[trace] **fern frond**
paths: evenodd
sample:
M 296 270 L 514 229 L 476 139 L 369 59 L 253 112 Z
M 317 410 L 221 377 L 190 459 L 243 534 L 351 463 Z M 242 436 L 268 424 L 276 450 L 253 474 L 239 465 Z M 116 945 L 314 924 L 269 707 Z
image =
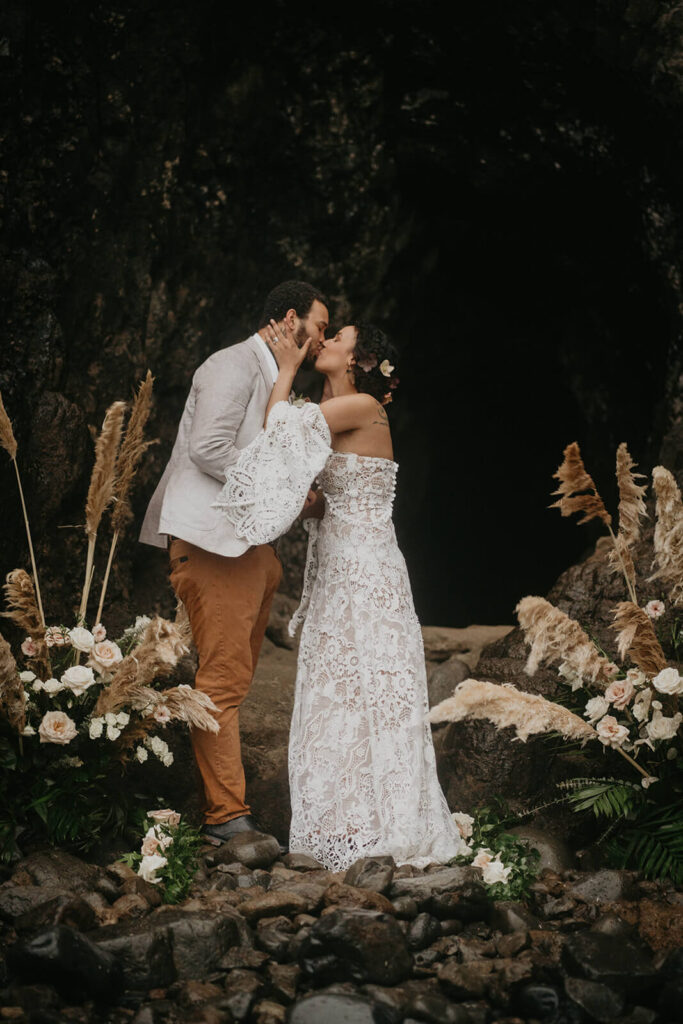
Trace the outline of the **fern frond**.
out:
M 636 821 L 624 823 L 624 827 L 614 838 L 608 848 L 611 857 L 617 866 L 638 870 L 649 878 L 670 878 L 676 884 L 683 884 L 683 813 L 678 805 L 663 808 L 656 807 L 639 814 Z

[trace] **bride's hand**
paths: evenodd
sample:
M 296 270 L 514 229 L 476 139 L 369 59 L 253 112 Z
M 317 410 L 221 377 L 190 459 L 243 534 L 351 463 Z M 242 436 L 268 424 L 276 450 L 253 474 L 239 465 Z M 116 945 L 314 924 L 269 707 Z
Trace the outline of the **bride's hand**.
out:
M 269 325 L 265 327 L 266 340 L 280 370 L 295 374 L 305 359 L 313 339 L 309 338 L 299 349 L 297 345 L 293 334 L 286 324 L 279 325 L 275 320 L 271 319 Z

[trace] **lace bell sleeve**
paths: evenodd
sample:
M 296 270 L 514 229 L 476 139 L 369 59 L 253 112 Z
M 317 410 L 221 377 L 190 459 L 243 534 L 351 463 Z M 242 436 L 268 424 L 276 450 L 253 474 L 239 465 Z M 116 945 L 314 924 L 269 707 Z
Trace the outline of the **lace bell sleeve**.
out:
M 331 435 L 324 417 L 318 406 L 310 402 L 298 407 L 283 401 L 275 404 L 269 413 L 267 425 L 241 453 L 236 462 L 225 470 L 226 483 L 212 507 L 224 515 L 233 526 L 237 535 L 252 544 L 268 543 L 276 539 L 288 530 L 302 509 L 311 484 L 323 468 L 331 452 Z

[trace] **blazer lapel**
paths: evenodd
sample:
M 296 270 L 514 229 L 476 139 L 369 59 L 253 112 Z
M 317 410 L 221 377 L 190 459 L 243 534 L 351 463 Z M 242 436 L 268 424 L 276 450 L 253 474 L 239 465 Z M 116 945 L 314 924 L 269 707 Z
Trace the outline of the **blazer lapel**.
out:
M 272 372 L 267 360 L 265 352 L 255 336 L 251 336 L 247 341 L 247 343 L 256 356 L 259 364 L 260 369 L 269 392 L 272 390 L 273 386 Z

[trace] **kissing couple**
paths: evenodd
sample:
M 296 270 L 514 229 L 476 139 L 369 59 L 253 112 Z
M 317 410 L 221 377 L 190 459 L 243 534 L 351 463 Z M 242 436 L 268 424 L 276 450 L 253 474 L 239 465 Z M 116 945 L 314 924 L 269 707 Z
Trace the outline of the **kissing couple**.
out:
M 341 871 L 363 856 L 392 855 L 397 863 L 445 862 L 467 849 L 439 786 L 430 727 L 423 643 L 404 559 L 398 548 L 391 516 L 397 471 L 385 406 L 395 385 L 396 351 L 381 329 L 360 321 L 349 323 L 328 339 L 328 300 L 310 284 L 288 280 L 270 291 L 256 332 L 245 341 L 213 353 L 195 372 L 170 460 L 147 509 L 140 541 L 170 550 L 170 583 L 187 610 L 199 657 L 195 683 L 217 706 L 218 734 L 193 729 L 192 744 L 204 787 L 205 839 L 217 845 L 242 831 L 261 831 L 247 804 L 239 734 L 239 707 L 249 690 L 282 568 L 273 543 L 301 516 L 310 535 L 302 598 L 289 632 L 302 626 L 289 749 L 289 775 L 292 810 L 289 851 L 308 854 L 330 870 Z M 291 402 L 293 378 L 306 358 L 326 379 L 321 404 Z

